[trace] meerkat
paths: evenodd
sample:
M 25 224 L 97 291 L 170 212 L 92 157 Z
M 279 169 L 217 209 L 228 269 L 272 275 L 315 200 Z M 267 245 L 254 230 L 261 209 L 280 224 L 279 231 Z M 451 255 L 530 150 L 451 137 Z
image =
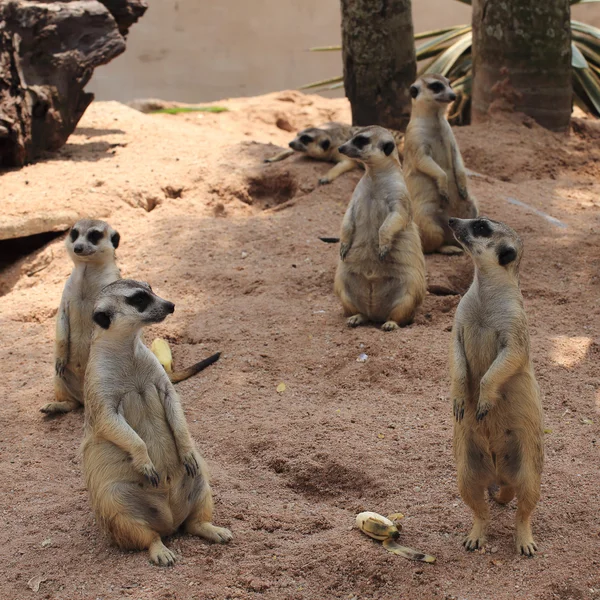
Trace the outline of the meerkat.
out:
M 336 122 L 330 122 L 315 128 L 308 128 L 301 131 L 296 136 L 289 144 L 289 148 L 270 158 L 265 159 L 265 163 L 274 163 L 285 159 L 297 152 L 303 153 L 314 159 L 322 161 L 336 163 L 325 176 L 319 179 L 319 184 L 327 184 L 332 182 L 341 175 L 359 166 L 357 162 L 341 154 L 338 149 L 340 145 L 348 141 L 362 127 L 352 126 Z M 401 153 L 403 134 L 399 132 L 391 132 Z
M 478 214 L 477 202 L 468 192 L 467 177 L 459 148 L 446 116 L 446 106 L 457 98 L 447 79 L 440 75 L 427 75 L 418 79 L 410 88 L 412 99 L 412 111 L 404 142 L 404 175 L 413 206 L 414 218 L 419 227 L 424 253 L 458 254 L 463 252 L 448 226 L 448 217 L 473 218 Z
M 102 220 L 83 219 L 77 222 L 70 231 L 65 242 L 68 253 L 75 265 L 65 285 L 56 320 L 55 359 L 55 374 L 54 379 L 55 401 L 47 404 L 40 409 L 45 414 L 65 413 L 75 409 L 81 405 L 83 397 L 83 380 L 87 363 L 93 325 L 92 314 L 95 301 L 102 288 L 121 277 L 115 261 L 115 250 L 119 247 L 120 234 Z
M 376 126 L 360 129 L 354 137 L 339 148 L 340 153 L 362 162 L 367 170 L 356 187 L 342 222 L 340 241 L 340 256 L 336 273 L 334 288 L 341 301 L 349 326 L 355 327 L 368 321 L 383 322 L 383 329 L 389 331 L 410 324 L 425 295 L 425 263 L 417 228 L 412 218 L 410 199 L 403 178 L 395 140 L 386 129 Z
M 83 380 L 87 363 L 93 327 L 92 310 L 99 293 L 105 286 L 121 278 L 120 272 L 116 264 L 115 252 L 119 245 L 120 235 L 107 223 L 101 220 L 81 219 L 72 227 L 65 241 L 67 251 L 74 264 L 74 268 L 64 287 L 56 322 L 55 357 L 55 374 L 54 379 L 55 401 L 47 404 L 40 409 L 44 414 L 56 414 L 69 412 L 81 406 L 83 402 Z M 185 369 L 170 374 L 171 380 L 176 383 L 192 376 L 218 360 L 220 353 L 218 353 Z
M 123 549 L 148 550 L 152 561 L 162 567 L 174 564 L 175 556 L 162 542 L 161 538 L 174 534 L 182 525 L 186 532 L 214 542 L 224 543 L 233 539 L 230 530 L 212 525 L 213 504 L 207 469 L 190 435 L 179 398 L 166 372 L 156 357 L 142 341 L 141 333 L 144 326 L 161 322 L 174 311 L 174 304 L 155 295 L 148 284 L 124 279 L 113 282 L 100 292 L 93 310 L 94 331 L 85 378 L 85 428 L 82 446 L 83 469 L 89 495 L 98 523 L 116 545 Z
M 531 530 L 531 516 L 540 496 L 540 484 L 543 461 L 543 418 L 540 394 L 530 355 L 528 327 L 519 285 L 519 265 L 522 254 L 522 243 L 515 231 L 504 224 L 484 218 L 472 219 L 450 218 L 449 225 L 457 240 L 471 257 L 476 268 L 473 283 L 458 305 L 455 318 L 450 353 L 451 390 L 454 420 L 453 444 L 461 496 L 474 513 L 473 527 L 463 544 L 468 551 L 483 547 L 489 516 L 489 508 L 484 496 L 487 487 L 496 484 L 500 487 L 494 498 L 499 504 L 506 504 L 517 496 L 516 529 L 516 546 L 519 553 L 532 557 L 537 549 Z

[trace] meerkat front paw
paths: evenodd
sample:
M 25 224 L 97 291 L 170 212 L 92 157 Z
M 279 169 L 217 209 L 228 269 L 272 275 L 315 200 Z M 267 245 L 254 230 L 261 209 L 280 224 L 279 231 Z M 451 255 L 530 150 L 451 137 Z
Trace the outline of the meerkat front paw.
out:
M 453 401 L 453 414 L 456 421 L 459 422 L 463 420 L 465 407 L 465 402 L 464 398 L 455 398 Z
M 517 552 L 523 556 L 532 557 L 534 556 L 538 549 L 538 548 L 530 532 L 524 535 L 517 535 L 516 548 L 517 546 Z
M 187 475 L 193 478 L 197 475 L 200 469 L 196 451 L 192 450 L 182 456 L 182 463 L 186 471 Z
M 467 189 L 466 185 L 462 184 L 458 184 L 458 191 L 459 195 L 462 200 L 465 200 L 469 199 L 468 189 Z
M 391 320 L 386 322 L 382 325 L 382 330 L 385 331 L 393 331 L 399 329 L 399 325 L 394 321 Z
M 472 530 L 467 537 L 463 540 L 463 545 L 467 551 L 472 551 L 483 548 L 485 544 L 486 539 L 482 531 L 474 526 Z
M 68 359 L 61 357 L 57 357 L 55 363 L 55 371 L 57 376 L 61 378 L 63 378 L 68 363 Z
M 151 462 L 143 465 L 140 470 L 149 483 L 154 487 L 158 487 L 160 481 L 160 477 L 153 464 Z
M 482 421 L 493 407 L 493 404 L 488 401 L 480 399 L 477 405 L 476 416 L 477 421 L 480 422 Z
M 344 261 L 347 255 L 350 248 L 350 244 L 342 242 L 340 245 L 340 257 L 342 261 Z
M 378 256 L 379 256 L 379 260 L 383 261 L 389 253 L 391 249 L 389 245 L 384 245 L 379 247 L 379 251 Z
M 331 183 L 331 179 L 327 176 L 326 176 L 319 178 L 318 183 L 321 185 L 323 185 Z

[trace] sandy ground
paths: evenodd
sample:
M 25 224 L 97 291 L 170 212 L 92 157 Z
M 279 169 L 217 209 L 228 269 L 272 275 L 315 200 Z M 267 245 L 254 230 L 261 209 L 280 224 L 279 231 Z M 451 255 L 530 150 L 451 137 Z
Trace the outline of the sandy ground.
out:
M 1 231 L 34 223 L 41 213 L 62 228 L 81 215 L 105 217 L 123 236 L 117 255 L 124 275 L 144 280 L 177 305 L 175 314 L 147 334 L 168 337 L 179 367 L 221 349 L 223 358 L 200 376 L 178 385 L 191 431 L 211 468 L 216 502 L 215 523 L 232 528 L 235 538 L 230 546 L 212 546 L 189 536 L 176 536 L 166 542 L 181 558 L 172 570 L 151 566 L 145 553 L 125 553 L 110 546 L 96 526 L 83 485 L 78 447 L 82 431 L 82 411 L 47 421 L 37 409 L 52 397 L 54 319 L 63 285 L 71 267 L 60 237 L 0 273 L 0 331 L 3 361 L 0 418 L 0 547 L 2 599 L 299 599 L 600 599 L 599 429 L 600 417 L 600 134 L 593 124 L 580 121 L 568 139 L 556 136 L 518 118 L 456 131 L 484 214 L 515 226 L 526 242 L 521 281 L 530 324 L 534 365 L 544 396 L 546 458 L 541 500 L 533 522 L 540 553 L 534 560 L 517 557 L 513 545 L 514 504 L 492 508 L 493 518 L 486 550 L 469 555 L 460 546 L 472 518 L 458 495 L 451 451 L 451 410 L 448 395 L 447 345 L 458 296 L 427 296 L 414 325 L 390 334 L 370 326 L 349 331 L 331 289 L 338 247 L 321 243 L 317 236 L 337 234 L 344 209 L 361 172 L 355 171 L 324 188 L 315 184 L 328 165 L 295 158 L 269 167 L 260 162 L 291 138 L 287 131 L 333 118 L 348 119 L 346 102 L 286 93 L 224 102 L 233 110 L 219 115 L 147 116 L 115 103 L 94 103 L 65 148 L 32 166 L 3 174 Z M 436 565 L 407 562 L 353 529 L 355 514 L 362 510 L 405 513 L 402 543 L 438 556 Z M 429 280 L 465 291 L 473 273 L 467 257 L 427 257 Z M 550 222 L 538 210 L 561 221 Z

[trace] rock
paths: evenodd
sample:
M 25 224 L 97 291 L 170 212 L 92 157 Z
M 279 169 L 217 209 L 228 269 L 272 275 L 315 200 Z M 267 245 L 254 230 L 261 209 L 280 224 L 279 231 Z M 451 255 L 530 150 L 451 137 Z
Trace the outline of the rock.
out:
M 61 2 L 47 2 L 32 0 L 10 0 L 0 4 L 0 166 L 22 166 L 36 159 L 46 150 L 57 150 L 65 143 L 94 97 L 84 90 L 96 67 L 106 64 L 125 50 L 125 35 L 128 29 L 147 9 L 144 0 L 77 0 Z

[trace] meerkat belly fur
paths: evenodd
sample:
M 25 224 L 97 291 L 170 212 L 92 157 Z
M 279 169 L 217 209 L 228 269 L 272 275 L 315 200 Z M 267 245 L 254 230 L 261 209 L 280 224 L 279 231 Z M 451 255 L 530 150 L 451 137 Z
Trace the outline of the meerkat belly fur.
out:
M 517 501 L 516 524 L 516 546 L 519 553 L 532 557 L 537 549 L 531 530 L 531 515 L 539 499 L 543 457 L 543 419 L 540 392 L 535 376 L 530 355 L 528 327 L 519 286 L 519 265 L 522 253 L 522 242 L 514 231 L 506 225 L 484 218 L 468 220 L 453 218 L 448 222 L 457 239 L 473 259 L 475 266 L 474 281 L 457 308 L 453 330 L 450 358 L 454 427 L 453 444 L 461 496 L 474 513 L 473 528 L 463 543 L 467 550 L 483 547 L 489 516 L 489 506 L 485 499 L 485 489 L 494 484 L 500 486 L 495 498 L 501 505 L 510 502 L 516 493 Z
M 189 433 L 179 398 L 167 374 L 156 357 L 142 342 L 141 331 L 145 325 L 161 322 L 174 311 L 174 305 L 156 296 L 148 285 L 130 280 L 119 280 L 106 287 L 99 295 L 93 313 L 95 327 L 85 379 L 85 432 L 82 446 L 84 474 L 91 502 L 99 524 L 119 547 L 126 549 L 148 549 L 152 561 L 160 565 L 172 565 L 175 559 L 173 554 L 162 542 L 161 537 L 171 535 L 183 524 L 186 532 L 214 542 L 226 542 L 233 538 L 229 530 L 211 525 L 213 503 L 206 467 Z
M 322 161 L 336 163 L 325 176 L 319 179 L 319 184 L 327 184 L 333 182 L 336 178 L 360 165 L 355 161 L 339 152 L 338 148 L 358 132 L 362 128 L 335 122 L 329 122 L 318 127 L 303 129 L 289 144 L 289 148 L 270 158 L 264 160 L 268 163 L 274 163 L 285 159 L 291 156 L 296 152 L 302 153 L 314 159 Z M 391 132 L 400 151 L 403 143 L 403 134 L 399 132 Z
M 410 323 L 425 294 L 425 264 L 417 228 L 412 219 L 410 200 L 403 179 L 395 141 L 390 133 L 381 127 L 374 126 L 362 129 L 349 141 L 340 147 L 340 152 L 364 163 L 366 172 L 356 187 L 343 220 L 340 239 L 340 257 L 335 278 L 335 291 L 341 301 L 350 326 L 357 326 L 367 321 L 384 322 L 383 330 L 392 330 Z
M 41 411 L 47 414 L 66 413 L 82 405 L 83 399 L 83 382 L 89 351 L 93 326 L 92 315 L 94 304 L 102 288 L 120 278 L 120 273 L 115 261 L 115 251 L 119 244 L 120 238 L 119 234 L 103 221 L 85 219 L 77 222 L 70 231 L 65 243 L 68 252 L 75 266 L 65 285 L 56 320 L 55 361 L 55 374 L 54 379 L 55 401 L 42 406 Z
M 404 175 L 411 198 L 415 221 L 419 227 L 424 253 L 439 252 L 445 254 L 453 254 L 462 252 L 448 226 L 448 217 L 473 218 L 478 214 L 477 201 L 468 193 L 467 178 L 459 147 L 445 115 L 447 104 L 456 98 L 447 79 L 439 75 L 428 75 L 419 79 L 411 86 L 412 106 L 411 117 L 406 133 L 404 147 Z
M 119 245 L 120 235 L 107 223 L 100 220 L 82 219 L 73 226 L 66 239 L 67 250 L 74 264 L 72 272 L 64 287 L 56 323 L 55 358 L 55 374 L 54 379 L 55 401 L 45 405 L 39 410 L 46 414 L 66 413 L 81 406 L 83 402 L 83 383 L 89 352 L 93 328 L 92 313 L 95 302 L 103 287 L 121 278 L 120 272 L 116 264 L 115 251 Z M 168 373 L 172 382 L 177 383 L 191 377 L 218 360 L 221 353 L 217 353 L 182 370 Z

